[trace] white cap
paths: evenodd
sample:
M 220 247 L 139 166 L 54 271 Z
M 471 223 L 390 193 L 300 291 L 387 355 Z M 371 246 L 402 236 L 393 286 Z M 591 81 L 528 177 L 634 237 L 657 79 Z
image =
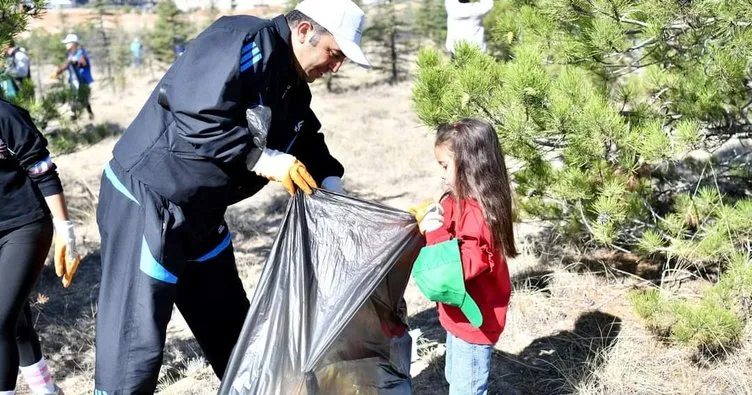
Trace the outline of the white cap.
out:
M 75 34 L 71 33 L 67 35 L 62 41 L 63 44 L 74 43 L 78 43 L 79 41 L 78 36 Z
M 371 65 L 360 47 L 361 39 L 365 23 L 365 14 L 352 0 L 303 0 L 294 8 L 309 17 L 331 33 L 346 57 L 363 67 L 370 68 Z

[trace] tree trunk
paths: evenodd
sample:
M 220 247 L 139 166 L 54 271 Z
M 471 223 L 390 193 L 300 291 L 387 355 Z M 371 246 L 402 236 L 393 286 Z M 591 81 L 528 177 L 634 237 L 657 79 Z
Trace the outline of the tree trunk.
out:
M 391 72 L 391 79 L 390 83 L 395 85 L 398 81 L 398 59 L 396 37 L 396 27 L 391 30 L 390 36 L 390 42 Z

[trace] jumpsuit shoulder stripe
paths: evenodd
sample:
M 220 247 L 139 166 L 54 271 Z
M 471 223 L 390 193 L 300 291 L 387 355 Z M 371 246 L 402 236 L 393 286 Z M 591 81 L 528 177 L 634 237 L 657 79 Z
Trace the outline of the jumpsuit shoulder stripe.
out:
M 241 65 L 240 71 L 242 72 L 246 70 L 257 63 L 258 63 L 258 61 L 262 59 L 262 55 L 260 54 L 259 54 L 255 56 L 254 57 L 251 61 Z
M 136 203 L 136 204 L 141 205 L 138 201 L 122 183 L 116 176 L 112 170 L 109 163 L 105 167 L 104 171 L 106 176 L 116 189 L 129 199 Z
M 248 45 L 244 46 L 241 53 L 240 66 L 240 72 L 244 72 L 250 68 L 263 58 L 263 56 L 260 50 L 254 41 L 250 46 Z M 246 48 L 250 48 L 250 50 L 246 52 Z
M 250 51 L 258 48 L 255 42 L 250 42 L 242 47 L 241 52 L 241 54 L 244 54 Z
M 248 61 L 248 60 L 261 54 L 259 49 L 255 47 L 252 51 L 242 55 L 240 62 L 242 64 Z
M 177 277 L 164 268 L 151 254 L 150 250 L 145 237 L 143 237 L 141 247 L 140 266 L 140 270 L 149 276 L 160 281 L 173 284 L 177 283 Z

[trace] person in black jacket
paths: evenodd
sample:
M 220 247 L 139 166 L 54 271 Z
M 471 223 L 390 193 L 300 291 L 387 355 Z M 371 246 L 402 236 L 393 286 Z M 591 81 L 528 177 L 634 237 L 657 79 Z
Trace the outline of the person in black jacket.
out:
M 281 183 L 291 194 L 299 189 L 308 194 L 317 186 L 342 193 L 341 178 L 345 169 L 328 151 L 318 120 L 310 108 L 311 94 L 307 83 L 338 70 L 347 58 L 364 67 L 370 66 L 359 45 L 365 18 L 363 12 L 350 0 L 304 0 L 291 12 L 268 21 L 250 16 L 221 17 L 193 40 L 160 81 L 134 121 L 118 141 L 103 175 L 97 217 L 102 243 L 102 278 L 97 315 L 95 393 L 110 394 L 152 393 L 155 389 L 162 360 L 166 328 L 175 304 L 179 309 L 218 377 L 222 377 L 250 305 L 236 270 L 230 233 L 223 217 L 228 206 L 257 193 L 269 180 Z
M 63 278 L 63 286 L 69 286 L 80 261 L 76 248 L 74 227 L 68 216 L 62 187 L 54 164 L 46 147 L 48 143 L 34 125 L 27 111 L 0 99 L 0 395 L 13 395 L 19 368 L 34 394 L 63 394 L 55 385 L 42 354 L 38 337 L 33 328 L 28 300 L 42 269 L 55 233 L 55 264 L 57 275 Z

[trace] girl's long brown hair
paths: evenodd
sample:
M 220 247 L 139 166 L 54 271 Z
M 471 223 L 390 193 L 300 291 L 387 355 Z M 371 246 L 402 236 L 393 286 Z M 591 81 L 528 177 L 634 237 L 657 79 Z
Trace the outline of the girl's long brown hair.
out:
M 506 165 L 497 134 L 490 124 L 476 119 L 463 119 L 457 123 L 441 125 L 437 130 L 436 147 L 447 143 L 454 156 L 456 177 L 454 195 L 458 200 L 469 198 L 475 199 L 480 205 L 486 221 L 490 227 L 494 239 L 494 243 L 508 258 L 518 255 L 514 240 L 511 190 Z

